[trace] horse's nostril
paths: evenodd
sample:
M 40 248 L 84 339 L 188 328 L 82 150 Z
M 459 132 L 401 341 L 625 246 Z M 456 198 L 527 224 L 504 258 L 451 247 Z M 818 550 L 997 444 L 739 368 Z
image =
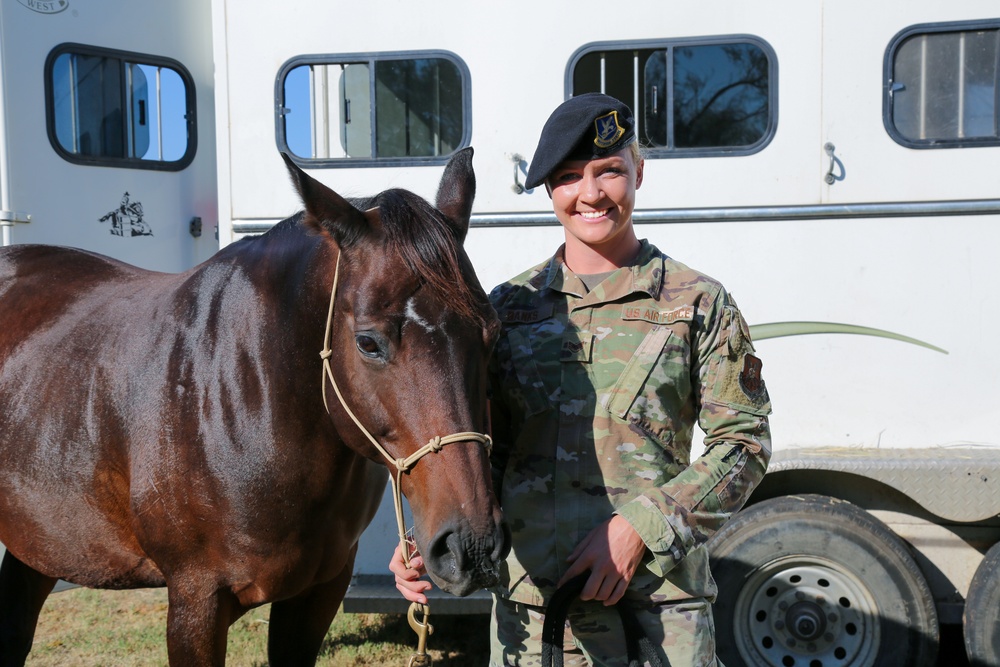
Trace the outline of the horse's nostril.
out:
M 461 539 L 457 533 L 451 530 L 445 530 L 440 532 L 430 545 L 429 556 L 430 562 L 440 576 L 452 577 L 464 569 L 464 558 Z
M 461 572 L 467 569 L 466 564 L 466 552 L 463 546 L 462 541 L 458 533 L 452 532 L 447 537 L 445 541 L 452 559 L 455 572 Z

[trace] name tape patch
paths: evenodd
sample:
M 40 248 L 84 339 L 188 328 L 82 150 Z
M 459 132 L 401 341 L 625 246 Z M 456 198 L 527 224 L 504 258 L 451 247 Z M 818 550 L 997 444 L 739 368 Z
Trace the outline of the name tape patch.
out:
M 549 318 L 553 312 L 553 308 L 552 304 L 546 304 L 538 308 L 530 309 L 512 309 L 504 310 L 501 314 L 501 318 L 504 323 L 519 324 L 534 323 Z
M 640 306 L 624 305 L 622 309 L 621 319 L 626 320 L 641 320 L 657 324 L 671 324 L 680 321 L 691 321 L 694 317 L 694 306 L 688 305 L 670 310 L 662 310 Z

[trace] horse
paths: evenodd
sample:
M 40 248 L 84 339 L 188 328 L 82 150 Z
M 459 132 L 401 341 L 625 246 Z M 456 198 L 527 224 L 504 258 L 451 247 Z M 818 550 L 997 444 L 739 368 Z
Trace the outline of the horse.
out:
M 367 199 L 345 199 L 283 157 L 304 209 L 261 235 L 232 243 L 198 266 L 179 274 L 150 272 L 91 252 L 54 246 L 16 245 L 3 248 L 0 263 L 0 539 L 8 548 L 0 569 L 0 665 L 24 665 L 42 604 L 59 578 L 85 587 L 123 589 L 167 586 L 167 646 L 170 665 L 224 665 L 228 627 L 251 608 L 271 602 L 268 644 L 270 666 L 312 664 L 349 585 L 359 537 L 371 520 L 386 489 L 388 463 L 413 509 L 413 538 L 434 583 L 459 597 L 494 583 L 510 537 L 492 487 L 487 446 L 487 361 L 500 326 L 463 248 L 475 191 L 471 147 L 455 153 L 444 169 L 434 205 L 406 190 L 392 189 Z M 398 464 L 428 450 L 418 464 Z M 341 400 L 326 401 L 330 384 Z M 440 436 L 457 433 L 445 448 Z

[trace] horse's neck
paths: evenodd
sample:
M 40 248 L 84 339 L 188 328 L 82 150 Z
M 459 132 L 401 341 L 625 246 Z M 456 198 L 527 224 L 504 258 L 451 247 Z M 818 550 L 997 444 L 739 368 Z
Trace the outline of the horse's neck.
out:
M 323 239 L 303 233 L 300 228 L 286 225 L 281 229 L 233 244 L 216 256 L 214 267 L 211 262 L 205 264 L 205 276 L 195 289 L 209 293 L 197 295 L 197 300 L 214 302 L 231 315 L 222 325 L 232 329 L 223 335 L 254 345 L 256 354 L 299 357 L 307 349 L 311 362 L 314 351 L 317 374 L 330 292 L 334 255 L 324 244 Z M 248 328 L 253 329 L 253 342 L 247 341 Z

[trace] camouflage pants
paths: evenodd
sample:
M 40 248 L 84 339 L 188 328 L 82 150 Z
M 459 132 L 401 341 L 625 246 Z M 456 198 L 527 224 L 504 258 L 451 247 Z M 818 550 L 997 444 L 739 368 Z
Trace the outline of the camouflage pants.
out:
M 715 655 L 714 625 L 710 603 L 701 597 L 676 603 L 632 608 L 646 635 L 661 647 L 660 659 L 665 667 L 722 667 Z M 577 602 L 569 607 L 563 643 L 565 667 L 627 667 L 628 662 L 621 619 L 617 611 L 598 602 Z M 514 602 L 494 596 L 490 667 L 536 667 L 541 665 L 542 631 L 544 620 L 544 608 Z

